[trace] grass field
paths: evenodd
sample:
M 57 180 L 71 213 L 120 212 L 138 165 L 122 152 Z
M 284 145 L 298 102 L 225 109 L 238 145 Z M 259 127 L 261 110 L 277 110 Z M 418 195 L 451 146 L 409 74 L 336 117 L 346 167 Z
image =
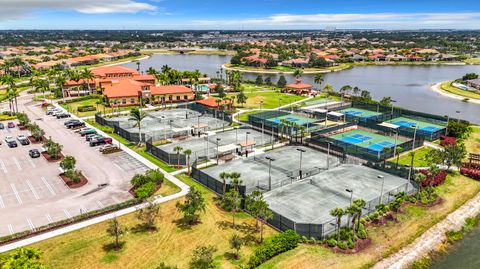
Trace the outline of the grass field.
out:
M 433 149 L 425 146 L 415 150 L 414 161 L 414 167 L 425 167 L 429 165 L 425 159 L 426 155 Z M 399 160 L 399 165 L 410 165 L 411 163 L 411 158 L 408 152 L 406 152 L 410 149 L 404 149 L 404 153 L 401 154 Z M 396 157 L 393 158 L 389 160 L 392 161 L 390 162 L 396 163 Z
M 305 96 L 301 96 L 284 93 L 274 92 L 250 92 L 245 94 L 248 98 L 246 103 L 244 107 L 240 106 L 239 108 L 256 108 L 256 109 L 260 108 L 260 104 L 263 100 L 262 109 L 272 109 L 278 107 L 279 105 L 282 106 L 298 101 L 302 100 L 306 98 Z M 281 98 L 280 103 L 279 98 Z
M 190 228 L 178 228 L 174 221 L 182 218 L 175 207 L 176 201 L 171 201 L 161 205 L 161 215 L 157 220 L 158 231 L 153 233 L 147 232 L 137 232 L 133 229 L 140 223 L 133 213 L 119 218 L 120 223 L 130 229 L 121 239 L 126 242 L 124 249 L 118 252 L 104 250 L 103 246 L 112 242 L 112 238 L 107 236 L 106 232 L 107 224 L 103 223 L 95 225 L 61 236 L 38 243 L 32 246 L 44 252 L 42 259 L 50 268 L 60 269 L 103 268 L 155 268 L 160 262 L 186 269 L 193 250 L 200 245 L 215 245 L 218 249 L 215 255 L 216 268 L 235 268 L 239 265 L 244 263 L 256 245 L 252 243 L 242 248 L 240 260 L 230 260 L 230 250 L 228 240 L 235 233 L 247 238 L 252 235 L 250 230 L 254 224 L 254 219 L 244 213 L 236 214 L 237 224 L 242 223 L 241 228 L 237 230 L 228 227 L 232 220 L 231 213 L 222 212 L 214 203 L 214 194 L 184 175 L 179 175 L 180 179 L 191 186 L 195 186 L 200 189 L 207 202 L 206 213 L 201 215 L 201 223 Z M 276 233 L 268 227 L 265 233 L 270 234 Z
M 119 111 L 117 110 L 124 111 L 128 111 L 137 106 L 126 106 L 115 108 L 111 107 L 107 107 L 102 104 L 97 104 L 97 101 L 101 100 L 99 99 L 86 99 L 88 100 L 84 100 L 76 102 L 65 104 L 61 104 L 61 106 L 71 112 L 80 117 L 91 116 L 96 115 L 94 114 L 98 112 L 105 113 L 111 113 Z M 95 111 L 79 112 L 77 111 L 78 107 L 83 106 L 90 106 L 90 105 L 95 107 L 96 109 Z
M 480 58 L 470 58 L 464 61 L 467 63 L 470 64 L 480 64 Z
M 268 91 L 272 92 L 276 90 L 280 90 L 281 89 L 274 86 L 261 85 L 249 84 L 242 84 L 241 86 L 244 92 L 246 93 L 253 92 L 257 92 Z
M 450 93 L 462 96 L 467 98 L 474 99 L 480 99 L 480 92 L 474 92 L 463 90 L 462 90 L 451 85 L 452 83 L 452 81 L 447 81 L 442 83 L 441 84 L 441 89 Z

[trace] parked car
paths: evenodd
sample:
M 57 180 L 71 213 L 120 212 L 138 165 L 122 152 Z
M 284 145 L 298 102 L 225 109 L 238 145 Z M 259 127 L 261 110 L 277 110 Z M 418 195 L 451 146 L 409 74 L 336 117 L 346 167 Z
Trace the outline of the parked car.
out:
M 29 156 L 32 158 L 36 158 L 40 157 L 40 153 L 39 150 L 35 149 L 31 149 L 30 151 L 29 149 Z
M 89 145 L 92 147 L 105 144 L 110 144 L 112 143 L 112 139 L 111 138 L 99 137 L 97 138 L 92 138 L 90 141 Z
M 10 148 L 16 147 L 18 146 L 14 138 L 15 137 L 10 136 L 6 136 L 5 139 L 5 140 L 7 144 Z
M 85 136 L 87 142 L 88 141 L 89 141 L 95 138 L 100 138 L 103 136 L 96 134 L 98 133 L 92 133 L 94 134 L 89 134 Z
M 5 128 L 3 123 L 0 123 L 0 129 L 4 129 Z
M 25 145 L 29 145 L 30 143 L 30 142 L 26 136 L 21 134 L 22 135 L 18 135 L 17 138 L 17 140 L 21 143 L 19 144 Z
M 46 115 L 51 115 L 56 109 L 57 108 L 49 107 L 51 108 L 47 108 L 46 111 Z
M 57 114 L 56 117 L 58 119 L 71 117 L 71 115 L 67 113 L 63 112 L 64 113 Z
M 85 126 L 85 123 L 80 121 L 77 121 L 70 123 L 65 126 L 70 129 L 72 128 L 81 127 Z
M 16 125 L 12 122 L 8 122 L 7 127 L 10 128 L 14 128 L 15 126 Z
M 71 119 L 69 120 L 65 122 L 64 121 L 64 125 L 67 125 L 73 123 L 80 122 L 80 120 L 76 119 Z
M 58 115 L 63 113 L 63 111 L 59 109 L 57 109 L 53 111 L 50 115 L 56 117 Z
M 90 134 L 95 134 L 97 133 L 95 129 L 90 128 L 86 128 L 81 130 L 79 131 L 81 132 L 79 132 L 82 137 L 87 135 Z

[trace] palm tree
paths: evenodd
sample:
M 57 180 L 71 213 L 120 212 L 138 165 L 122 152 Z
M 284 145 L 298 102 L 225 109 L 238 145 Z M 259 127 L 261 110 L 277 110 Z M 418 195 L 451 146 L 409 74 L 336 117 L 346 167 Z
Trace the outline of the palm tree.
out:
M 84 83 L 86 83 L 89 93 L 91 93 L 90 85 L 90 81 L 94 81 L 92 80 L 96 77 L 95 76 L 92 71 L 88 69 L 84 69 L 81 73 L 80 76 L 84 81 Z
M 341 92 L 343 97 L 344 94 L 348 94 L 352 89 L 353 88 L 349 85 L 345 85 L 341 87 L 339 91 L 340 91 L 340 94 Z
M 49 91 L 50 90 L 50 86 L 48 81 L 44 79 L 40 79 L 38 80 L 37 80 L 34 86 L 35 86 L 35 90 L 41 90 L 42 92 L 43 98 L 45 98 L 45 91 Z
M 137 69 L 138 72 L 140 72 L 140 62 L 138 61 L 136 61 Z
M 146 117 L 146 114 L 138 107 L 134 107 L 130 112 L 130 117 L 128 120 L 136 121 L 133 127 L 138 127 L 139 137 L 139 144 L 143 143 L 142 142 L 141 125 L 142 120 Z
M 230 177 L 230 174 L 226 172 L 221 172 L 219 175 L 220 179 L 222 179 L 223 183 L 223 190 L 222 195 L 225 196 L 226 190 L 226 179 Z
M 297 68 L 297 69 L 294 70 L 293 75 L 294 75 L 296 79 L 300 79 L 303 73 L 303 70 Z
M 357 232 L 359 231 L 360 225 L 360 221 L 362 214 L 362 210 L 364 206 L 365 208 L 366 202 L 366 201 L 362 199 L 356 199 L 356 200 L 352 202 L 358 207 L 357 224 Z
M 163 65 L 161 68 L 161 72 L 164 74 L 167 74 L 173 69 L 171 68 L 167 65 Z
M 398 167 L 399 161 L 399 157 L 402 152 L 403 152 L 403 148 L 401 146 L 397 146 L 396 149 L 396 156 L 397 154 L 396 158 L 397 156 L 396 163 L 396 167 Z
M 146 72 L 147 74 L 156 76 L 157 74 L 157 69 L 156 71 L 153 67 L 149 67 Z
M 184 149 L 180 146 L 176 146 L 172 149 L 176 152 L 177 156 L 177 167 L 180 167 L 180 152 Z
M 353 203 L 346 209 L 346 211 L 351 218 L 352 229 L 354 237 L 354 239 L 356 234 L 355 232 L 355 228 L 356 218 L 359 211 L 359 209 L 357 205 Z M 346 224 L 348 225 L 349 228 L 350 226 L 350 224 Z
M 186 173 L 190 174 L 190 155 L 192 154 L 192 150 L 188 149 L 186 149 L 182 152 L 184 153 L 186 157 L 187 169 L 188 172 Z
M 237 172 L 233 172 L 229 174 L 229 178 L 230 176 L 232 186 L 238 191 L 239 184 L 240 185 L 241 185 L 243 181 L 240 179 L 241 175 L 241 174 Z
M 353 89 L 353 93 L 354 95 L 358 95 L 359 92 L 360 94 L 361 89 L 355 86 Z
M 317 74 L 316 76 L 315 74 L 314 81 L 314 82 L 320 86 L 324 81 L 324 78 L 322 74 Z
M 16 101 L 16 95 L 15 97 L 14 92 L 10 91 L 13 87 L 14 89 L 16 85 L 14 78 L 10 75 L 8 74 L 0 77 L 1 84 L 6 85 L 10 88 L 7 92 L 7 94 L 10 93 L 11 97 L 11 99 L 9 99 L 10 103 L 10 110 L 14 112 L 14 109 L 12 109 L 13 103 L 13 101 L 14 97 Z
M 330 84 L 326 84 L 323 89 L 323 90 L 327 95 L 327 96 L 331 94 L 333 91 L 333 86 Z
M 336 227 L 337 239 L 337 243 L 340 239 L 340 234 L 341 220 L 344 215 L 345 215 L 345 211 L 341 208 L 337 208 L 339 207 L 335 208 L 330 211 L 330 215 L 331 215 L 336 218 Z

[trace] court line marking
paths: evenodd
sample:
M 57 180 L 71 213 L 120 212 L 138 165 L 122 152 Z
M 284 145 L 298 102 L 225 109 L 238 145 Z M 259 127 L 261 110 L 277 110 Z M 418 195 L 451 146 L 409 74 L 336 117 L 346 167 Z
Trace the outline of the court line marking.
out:
M 0 194 L 0 206 L 1 208 L 5 208 L 5 205 L 3 200 Z
M 26 219 L 31 231 L 35 231 L 36 229 L 33 223 L 30 218 L 26 218 Z
M 45 218 L 46 216 L 48 223 L 49 221 L 49 224 L 53 223 L 53 219 L 51 218 L 50 214 L 46 213 L 48 214 L 45 214 Z
M 14 233 L 13 226 L 10 224 L 7 225 L 7 226 L 10 233 L 12 236 Z
M 30 181 L 27 178 L 26 182 L 31 191 L 36 199 L 39 200 L 40 198 Z
M 20 172 L 22 169 L 22 168 L 17 158 L 16 157 L 12 157 L 13 161 L 17 167 Z
M 4 172 L 5 173 L 6 173 L 7 175 L 8 171 L 4 162 L 2 162 L 4 161 L 0 159 L 0 166 Z
M 10 185 L 13 192 L 19 204 L 22 205 L 23 203 L 23 202 L 14 184 L 12 182 Z
M 68 218 L 72 218 L 72 217 L 68 210 L 66 209 L 63 210 L 63 211 Z
M 44 177 L 41 177 L 41 179 L 46 186 L 48 190 L 49 190 L 52 195 L 56 195 L 55 191 L 53 189 L 49 183 L 48 183 Z

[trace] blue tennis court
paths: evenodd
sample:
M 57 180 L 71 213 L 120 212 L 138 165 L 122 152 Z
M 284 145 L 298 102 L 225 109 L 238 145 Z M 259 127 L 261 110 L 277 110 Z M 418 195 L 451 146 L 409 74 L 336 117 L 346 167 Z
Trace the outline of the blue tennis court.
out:
M 415 127 L 420 131 L 429 135 L 437 132 L 443 129 L 445 129 L 445 126 L 440 125 L 422 121 L 412 119 L 404 117 L 400 117 L 388 121 L 403 128 L 415 128 Z
M 375 151 L 380 152 L 385 148 L 392 148 L 396 145 L 395 144 L 387 141 L 382 141 L 384 142 L 381 142 L 367 146 L 369 147 L 367 148 Z
M 351 144 L 358 144 L 369 140 L 373 138 L 371 137 L 360 134 L 354 134 L 352 135 L 340 138 L 340 140 Z
M 441 130 L 440 128 L 432 126 L 428 126 L 420 129 L 420 130 L 427 132 L 433 133 L 439 130 Z

